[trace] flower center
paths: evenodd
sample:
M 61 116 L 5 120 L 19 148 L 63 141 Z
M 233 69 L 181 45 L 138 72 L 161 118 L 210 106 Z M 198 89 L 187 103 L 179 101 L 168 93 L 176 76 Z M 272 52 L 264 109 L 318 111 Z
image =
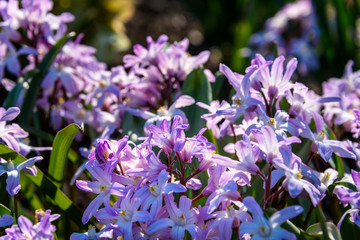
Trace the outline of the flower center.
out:
M 242 106 L 242 102 L 240 98 L 238 97 L 237 97 L 233 99 L 234 102 L 237 107 L 241 107 Z
M 183 216 L 183 212 L 179 218 L 178 216 L 178 223 L 177 221 L 178 225 L 184 226 L 185 224 L 186 226 L 186 220 L 184 214 Z
M 297 177 L 301 179 L 302 177 L 303 179 L 303 175 L 301 173 L 301 169 L 299 169 L 297 175 Z
M 262 225 L 260 228 L 260 235 L 265 236 L 263 237 L 268 236 L 269 236 L 271 232 L 271 228 L 270 230 L 269 226 L 265 225 Z

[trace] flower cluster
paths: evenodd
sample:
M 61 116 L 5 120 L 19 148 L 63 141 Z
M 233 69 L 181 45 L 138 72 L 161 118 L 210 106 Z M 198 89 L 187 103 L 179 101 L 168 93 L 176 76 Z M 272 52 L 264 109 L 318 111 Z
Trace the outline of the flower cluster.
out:
M 253 53 L 261 53 L 270 58 L 273 58 L 274 43 L 278 44 L 278 51 L 280 55 L 297 57 L 299 61 L 299 71 L 301 74 L 305 74 L 309 71 L 318 69 L 319 65 L 319 59 L 316 47 L 320 38 L 319 28 L 317 25 L 313 7 L 310 0 L 300 0 L 292 3 L 288 3 L 273 17 L 267 20 L 264 30 L 253 35 L 250 40 L 249 45 Z
M 103 137 L 109 137 L 116 129 L 121 131 L 122 118 L 126 109 L 133 114 L 149 119 L 154 117 L 154 113 L 147 114 L 142 112 L 157 112 L 156 116 L 171 116 L 178 113 L 172 105 L 172 91 L 179 93 L 180 83 L 184 81 L 189 73 L 203 64 L 208 60 L 210 51 L 201 52 L 198 56 L 189 56 L 187 51 L 189 44 L 188 38 L 173 44 L 169 43 L 166 35 L 160 36 L 156 42 L 148 36 L 148 48 L 138 45 L 134 45 L 134 55 L 128 55 L 124 57 L 124 66 L 116 66 L 108 70 L 105 64 L 98 61 L 95 57 L 96 49 L 80 43 L 84 35 L 80 34 L 75 40 L 70 40 L 56 57 L 49 70 L 42 81 L 40 95 L 37 101 L 38 106 L 49 116 L 52 128 L 58 131 L 64 124 L 64 120 L 68 123 L 86 123 L 98 132 L 107 132 Z M 1 4 L 0 14 L 4 20 L 1 26 L 4 31 L 0 35 L 0 42 L 2 47 L 1 82 L 7 91 L 11 91 L 17 83 L 2 76 L 15 75 L 20 81 L 31 71 L 36 69 L 49 51 L 67 32 L 67 23 L 73 21 L 74 17 L 68 12 L 55 17 L 51 12 L 53 5 L 52 0 L 22 1 L 20 8 L 18 1 L 12 0 Z M 25 56 L 26 67 L 20 65 L 20 55 Z M 211 72 L 207 70 L 205 72 L 213 82 L 215 79 Z M 134 112 L 131 108 L 142 108 L 141 112 Z M 22 105 L 22 99 L 18 99 L 18 104 Z
M 13 225 L 9 228 L 5 229 L 6 235 L 0 237 L 1 240 L 20 240 L 35 239 L 39 239 L 54 240 L 54 233 L 56 230 L 55 226 L 51 225 L 51 222 L 56 220 L 61 216 L 58 214 L 51 214 L 51 210 L 46 210 L 45 212 L 41 210 L 36 210 L 35 215 L 35 225 L 27 218 L 21 215 L 17 220 L 18 224 Z M 0 220 L 1 221 L 4 216 Z
M 287 236 L 294 238 L 293 234 L 279 228 L 282 222 L 301 213 L 303 209 L 299 206 L 283 211 L 289 213 L 280 218 L 274 216 L 268 220 L 264 216 L 259 206 L 254 206 L 255 199 L 246 198 L 243 203 L 238 187 L 246 185 L 250 186 L 251 173 L 246 169 L 232 169 L 224 167 L 228 159 L 216 153 L 215 146 L 202 135 L 206 129 L 201 129 L 198 134 L 192 137 L 186 137 L 184 130 L 188 127 L 180 116 L 175 116 L 171 124 L 165 118 L 159 126 L 149 125 L 149 136 L 145 138 L 143 143 L 136 145 L 126 138 L 117 141 L 101 139 L 97 139 L 97 146 L 90 153 L 86 167 L 93 177 L 93 181 L 76 180 L 76 184 L 80 189 L 97 195 L 84 212 L 83 223 L 87 223 L 92 216 L 105 225 L 103 231 L 107 232 L 111 231 L 115 237 L 122 236 L 126 239 L 137 239 L 141 236 L 145 239 L 161 238 L 184 239 L 185 231 L 189 232 L 193 239 L 203 239 L 214 238 L 231 239 L 233 226 L 240 226 L 239 237 L 247 233 L 267 237 L 286 232 Z M 200 198 L 206 198 L 205 206 L 192 207 Z M 197 177 L 203 172 L 207 172 L 209 176 L 207 183 Z M 246 226 L 251 224 L 258 227 L 258 231 L 250 231 Z M 189 198 L 189 192 L 198 192 L 197 197 Z M 110 200 L 112 195 L 118 197 L 114 203 Z M 253 214 L 253 218 L 247 213 L 248 209 Z M 260 217 L 262 225 L 257 225 Z

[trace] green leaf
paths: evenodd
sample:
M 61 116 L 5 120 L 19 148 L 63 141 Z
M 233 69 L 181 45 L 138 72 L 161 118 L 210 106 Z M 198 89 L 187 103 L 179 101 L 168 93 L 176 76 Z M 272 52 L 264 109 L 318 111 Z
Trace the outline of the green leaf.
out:
M 1 215 L 6 214 L 11 215 L 11 210 L 2 204 L 0 202 L 0 216 L 3 216 Z
M 24 177 L 35 185 L 38 191 L 37 192 L 45 194 L 52 199 L 52 204 L 58 207 L 64 212 L 60 214 L 65 214 L 68 218 L 73 220 L 78 226 L 82 227 L 83 225 L 81 220 L 82 216 L 82 213 L 63 192 L 46 176 L 44 174 L 40 169 L 36 167 L 37 172 L 37 176 L 28 175 L 21 171 L 21 178 Z M 0 157 L 6 160 L 13 160 L 14 164 L 18 164 L 24 162 L 26 158 L 4 145 L 0 144 Z
M 320 225 L 324 239 L 329 240 L 331 239 L 329 230 L 327 226 L 326 219 L 322 209 L 321 206 L 318 205 L 316 208 L 317 212 L 317 216 L 320 223 Z
M 196 102 L 202 102 L 209 105 L 212 100 L 212 92 L 210 84 L 202 69 L 197 69 L 190 73 L 186 79 L 182 88 L 183 95 L 188 95 L 194 98 Z M 188 131 L 188 135 L 191 136 L 196 135 L 200 129 L 204 127 L 206 121 L 201 118 L 201 115 L 205 114 L 207 111 L 195 105 L 187 107 L 183 109 L 189 121 L 190 127 Z
M 306 230 L 306 233 L 308 233 L 310 237 L 314 238 L 318 238 L 323 236 L 323 232 L 322 228 L 321 223 L 316 223 L 312 225 Z M 342 239 L 340 234 L 336 226 L 331 222 L 326 222 L 326 227 L 329 234 L 329 238 L 333 240 L 340 240 Z
M 75 36 L 75 33 L 70 33 L 60 39 L 49 51 L 41 62 L 38 67 L 38 74 L 35 74 L 31 80 L 28 91 L 26 93 L 20 115 L 18 119 L 19 123 L 26 123 L 30 120 L 36 100 L 38 96 L 38 92 L 40 88 L 42 80 L 43 80 L 56 57 L 60 52 L 63 47 L 69 40 Z
M 56 134 L 53 144 L 53 148 L 51 153 L 49 165 L 48 172 L 49 177 L 53 180 L 58 187 L 61 187 L 63 183 L 65 170 L 68 158 L 69 151 L 72 142 L 75 137 L 80 131 L 83 132 L 83 128 L 75 124 L 70 124 Z
M 19 98 L 20 93 L 23 88 L 24 83 L 23 82 L 21 83 L 17 83 L 9 93 L 6 99 L 5 109 L 6 107 L 6 109 L 11 107 L 16 106 L 17 101 Z
M 139 117 L 136 117 L 127 112 L 124 114 L 123 123 L 123 131 L 125 135 L 128 135 L 130 140 L 136 143 L 137 142 L 137 138 L 140 137 L 145 136 L 144 129 L 145 120 Z

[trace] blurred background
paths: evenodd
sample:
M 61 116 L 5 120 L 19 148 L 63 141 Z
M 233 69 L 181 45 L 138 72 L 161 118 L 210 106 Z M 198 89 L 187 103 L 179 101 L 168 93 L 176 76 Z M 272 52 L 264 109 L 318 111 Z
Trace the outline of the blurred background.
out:
M 146 37 L 151 36 L 155 39 L 162 34 L 167 34 L 171 42 L 189 38 L 191 45 L 188 52 L 195 54 L 207 49 L 211 50 L 211 57 L 206 67 L 213 71 L 217 70 L 220 62 L 227 64 L 236 72 L 243 73 L 251 58 L 258 52 L 262 53 L 268 60 L 274 57 L 274 49 L 280 54 L 289 57 L 295 56 L 299 59 L 298 76 L 296 80 L 305 82 L 317 91 L 322 81 L 326 81 L 330 77 L 341 77 L 344 71 L 345 64 L 351 59 L 355 62 L 354 69 L 358 69 L 359 63 L 360 27 L 359 0 L 319 0 L 313 1 L 259 0 L 209 0 L 205 1 L 193 0 L 97 0 L 88 1 L 56 0 L 54 14 L 68 11 L 75 15 L 76 20 L 69 25 L 70 30 L 80 33 L 84 33 L 83 43 L 93 46 L 98 49 L 97 57 L 111 66 L 122 64 L 122 57 L 128 53 L 132 53 L 132 45 L 139 43 L 146 46 Z M 274 42 L 278 45 L 276 50 Z

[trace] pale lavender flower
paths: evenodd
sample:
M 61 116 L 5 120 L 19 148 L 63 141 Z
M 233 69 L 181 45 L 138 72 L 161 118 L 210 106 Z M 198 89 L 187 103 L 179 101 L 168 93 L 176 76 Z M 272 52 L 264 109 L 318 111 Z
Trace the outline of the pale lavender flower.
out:
M 271 187 L 273 187 L 279 179 L 285 176 L 285 178 L 282 184 L 283 187 L 286 188 L 292 198 L 294 198 L 301 194 L 304 190 L 307 192 L 314 206 L 316 206 L 325 196 L 326 187 L 325 189 L 322 185 L 322 183 L 311 168 L 304 164 L 299 159 L 293 160 L 287 159 L 284 163 L 275 158 L 274 162 L 277 168 L 277 169 L 272 172 L 272 178 Z
M 253 221 L 251 222 L 244 222 L 240 225 L 239 232 L 239 238 L 246 233 L 250 233 L 254 239 L 264 239 L 268 240 L 285 239 L 296 239 L 296 235 L 281 228 L 279 226 L 287 220 L 296 216 L 300 214 L 304 209 L 300 206 L 291 206 L 281 210 L 275 213 L 268 219 L 266 219 L 263 212 L 258 204 L 253 197 L 246 197 L 243 201 L 246 208 L 252 213 Z
M 91 181 L 77 180 L 76 183 L 77 187 L 84 191 L 91 192 L 98 194 L 96 198 L 90 203 L 84 212 L 82 219 L 82 221 L 84 224 L 89 221 L 89 220 L 103 203 L 106 207 L 110 207 L 110 196 L 112 195 L 123 196 L 128 190 L 121 184 L 112 181 L 112 174 L 117 164 L 116 160 L 112 161 L 108 161 L 103 169 L 93 160 L 91 160 L 86 163 L 86 167 L 93 177 L 94 177 L 95 181 Z
M 107 224 L 111 221 L 114 222 L 107 227 L 114 229 L 114 233 L 115 237 L 122 235 L 124 239 L 128 239 L 130 240 L 134 239 L 132 228 L 134 222 L 145 222 L 152 221 L 152 218 L 148 211 L 139 210 L 140 206 L 150 193 L 146 192 L 147 188 L 142 188 L 135 191 L 132 187 L 125 196 L 118 199 L 117 203 L 114 204 L 114 207 L 108 206 L 98 211 L 94 216 L 102 222 Z M 120 234 L 118 233 L 120 230 Z
M 186 187 L 180 184 L 172 183 L 167 181 L 171 178 L 169 174 L 166 170 L 162 170 L 158 176 L 158 180 L 153 182 L 149 184 L 148 189 L 150 193 L 144 202 L 143 207 L 146 211 L 151 205 L 150 214 L 155 218 L 158 213 L 162 207 L 163 198 L 163 194 L 169 194 L 173 192 L 177 193 L 182 192 L 186 192 Z
M 339 221 L 337 226 L 339 230 L 344 219 L 347 214 L 350 214 L 350 221 L 354 222 L 356 225 L 360 226 L 360 218 L 359 214 L 360 206 L 360 191 L 359 193 L 360 187 L 360 173 L 353 170 L 351 170 L 351 173 L 354 184 L 356 186 L 357 192 L 354 191 L 346 187 L 339 185 L 336 186 L 333 192 L 344 206 L 350 205 L 351 208 L 345 212 Z
M 14 164 L 11 160 L 7 161 L 0 159 L 0 176 L 5 173 L 7 174 L 6 185 L 6 189 L 9 194 L 13 196 L 17 194 L 20 190 L 21 187 L 19 183 L 20 179 L 20 171 L 22 170 L 25 172 L 34 176 L 36 176 L 37 171 L 35 167 L 30 168 L 34 163 L 38 161 L 44 159 L 40 156 L 37 157 L 31 158 L 30 158 L 19 164 Z
M 28 219 L 22 215 L 18 219 L 18 224 L 14 225 L 10 228 L 5 229 L 6 235 L 1 237 L 0 238 L 2 240 L 18 240 L 37 239 L 41 239 L 54 240 L 54 233 L 56 229 L 55 226 L 51 225 L 51 222 L 59 218 L 61 215 L 57 214 L 50 215 L 51 211 L 47 209 L 45 212 L 41 210 L 37 210 L 35 218 L 36 218 L 36 223 L 34 224 Z
M 98 232 L 96 232 L 96 230 L 94 226 L 90 225 L 89 226 L 88 232 L 82 233 L 72 233 L 70 237 L 70 240 L 90 240 L 97 239 L 99 240 L 112 239 L 113 235 L 113 230 L 108 230 L 104 229 Z
M 233 226 L 237 227 L 240 223 L 240 221 L 243 222 L 247 222 L 251 221 L 251 217 L 247 212 L 247 210 L 243 203 L 236 201 L 231 202 L 229 201 L 224 201 L 220 209 L 221 210 L 214 213 L 215 220 L 214 221 L 210 227 L 211 229 L 215 228 L 219 231 L 219 236 L 221 236 L 221 239 L 229 240 L 231 239 Z
M 17 117 L 21 110 L 17 107 L 12 107 L 7 110 L 3 109 L 5 108 L 0 107 L 0 143 L 4 143 L 14 150 L 14 151 L 18 152 L 22 149 L 20 149 L 19 140 L 20 138 L 24 138 L 28 136 L 28 133 L 23 130 L 19 125 L 14 123 L 10 125 L 7 125 L 6 122 L 12 120 Z
M 234 119 L 236 118 L 246 110 L 251 107 L 254 107 L 259 104 L 262 104 L 262 101 L 255 95 L 250 92 L 250 78 L 252 74 L 256 71 L 260 71 L 261 68 L 258 69 L 254 68 L 250 71 L 243 75 L 238 74 L 233 72 L 224 64 L 220 64 L 220 71 L 225 74 L 229 82 L 233 87 L 237 93 L 232 97 L 233 102 L 232 106 L 229 108 L 217 110 L 216 115 L 223 115 L 231 117 Z M 266 66 L 264 63 L 264 67 Z
M 179 109 L 193 104 L 195 101 L 193 98 L 187 95 L 183 95 L 178 98 L 175 101 L 168 109 L 164 106 L 163 106 L 158 109 L 156 114 L 138 109 L 127 108 L 126 111 L 136 116 L 141 117 L 147 120 L 144 126 L 145 133 L 149 131 L 149 126 L 155 124 L 153 125 L 159 126 L 165 118 L 169 123 L 175 116 L 181 116 L 181 117 L 186 125 L 188 121 L 184 112 Z
M 179 208 L 177 208 L 176 204 L 173 199 L 173 198 L 166 194 L 165 199 L 165 206 L 170 217 L 171 218 L 162 218 L 157 220 L 150 225 L 147 230 L 147 233 L 150 234 L 154 233 L 161 229 L 171 227 L 171 231 L 170 232 L 172 239 L 179 240 L 184 239 L 185 235 L 185 229 L 191 234 L 192 238 L 196 239 L 199 235 L 200 231 L 199 227 L 195 225 L 196 221 L 197 221 L 195 212 L 191 206 L 192 201 L 185 196 L 181 196 L 179 203 Z

